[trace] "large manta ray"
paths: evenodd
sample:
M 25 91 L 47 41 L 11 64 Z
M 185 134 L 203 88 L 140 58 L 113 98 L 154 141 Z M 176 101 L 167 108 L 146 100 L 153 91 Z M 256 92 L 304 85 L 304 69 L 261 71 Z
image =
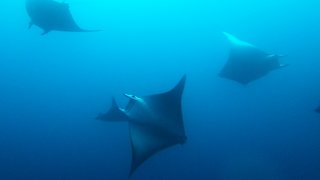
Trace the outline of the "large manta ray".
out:
M 219 75 L 221 77 L 229 79 L 245 85 L 266 75 L 270 72 L 277 69 L 287 66 L 279 62 L 279 58 L 282 57 L 281 55 L 271 54 L 265 52 L 246 42 L 240 40 L 230 34 L 224 32 L 224 34 L 231 43 L 232 45 L 228 60 Z
M 29 26 L 29 29 L 33 24 L 39 27 L 44 30 L 43 31 L 42 35 L 46 34 L 51 31 L 58 31 L 79 32 L 93 32 L 90 30 L 85 30 L 81 28 L 77 25 L 70 12 L 69 6 L 67 3 L 61 2 L 57 2 L 53 0 L 26 0 L 26 8 L 27 12 L 31 19 Z
M 97 119 L 109 121 L 125 121 L 129 123 L 129 131 L 132 149 L 132 159 L 130 177 L 140 165 L 149 158 L 158 152 L 162 150 L 177 144 L 181 144 L 185 143 L 186 139 L 185 131 L 183 121 L 181 102 L 182 95 L 184 88 L 186 77 L 185 75 L 176 86 L 170 91 L 164 93 L 147 96 L 138 97 L 133 95 L 123 94 L 130 99 L 125 109 L 120 109 L 113 98 L 112 106 L 108 112 L 104 114 L 100 114 Z

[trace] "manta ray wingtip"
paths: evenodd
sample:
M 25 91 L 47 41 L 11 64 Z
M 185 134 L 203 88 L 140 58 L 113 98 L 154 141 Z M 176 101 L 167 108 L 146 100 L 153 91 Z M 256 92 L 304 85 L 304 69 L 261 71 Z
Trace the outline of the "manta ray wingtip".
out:
M 130 171 L 128 175 L 128 179 L 130 179 L 132 177 L 136 170 L 136 168 L 133 168 L 132 165 Z
M 187 77 L 186 74 L 184 74 L 178 83 L 171 91 L 181 92 L 181 94 L 184 88 Z
M 179 83 L 185 83 L 186 79 L 187 79 L 187 75 L 185 73 L 180 80 Z
M 127 121 L 127 117 L 125 113 L 119 108 L 114 97 L 112 97 L 112 103 L 110 108 L 105 114 L 101 114 L 101 112 L 97 117 L 97 119 L 107 121 Z

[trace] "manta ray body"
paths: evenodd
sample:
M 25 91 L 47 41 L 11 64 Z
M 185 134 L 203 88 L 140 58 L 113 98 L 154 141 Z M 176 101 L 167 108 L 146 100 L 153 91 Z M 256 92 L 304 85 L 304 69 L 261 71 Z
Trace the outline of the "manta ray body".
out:
M 282 55 L 271 54 L 267 53 L 248 43 L 238 39 L 230 34 L 224 32 L 224 34 L 230 42 L 232 47 L 229 55 L 229 59 L 221 71 L 219 75 L 221 77 L 229 79 L 245 85 L 266 75 L 270 72 L 277 69 L 288 66 L 284 64 L 281 64 L 279 60 L 282 56 Z
M 85 30 L 79 27 L 72 16 L 68 4 L 63 2 L 57 2 L 53 0 L 27 0 L 26 3 L 26 9 L 29 16 L 31 20 L 29 24 L 29 29 L 33 24 L 39 27 L 44 30 L 43 31 L 42 35 L 49 33 L 51 31 L 57 31 L 80 32 L 91 32 L 95 30 Z
M 131 176 L 139 166 L 149 158 L 160 151 L 177 144 L 184 144 L 186 140 L 185 130 L 184 128 L 181 101 L 182 95 L 184 88 L 186 77 L 184 76 L 176 86 L 168 92 L 140 97 L 127 94 L 124 95 L 130 99 L 127 105 L 124 109 L 119 108 L 114 99 L 113 99 L 111 108 L 107 113 L 99 115 L 97 119 L 108 121 L 125 121 L 129 123 L 129 131 L 132 150 L 132 161 L 130 175 Z

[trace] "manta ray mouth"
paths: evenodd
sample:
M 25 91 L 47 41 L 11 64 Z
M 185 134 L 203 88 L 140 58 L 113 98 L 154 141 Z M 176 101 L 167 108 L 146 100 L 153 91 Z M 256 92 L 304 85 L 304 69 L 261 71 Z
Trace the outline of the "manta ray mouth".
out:
M 130 99 L 137 101 L 142 101 L 142 99 L 134 95 L 126 94 L 123 95 Z

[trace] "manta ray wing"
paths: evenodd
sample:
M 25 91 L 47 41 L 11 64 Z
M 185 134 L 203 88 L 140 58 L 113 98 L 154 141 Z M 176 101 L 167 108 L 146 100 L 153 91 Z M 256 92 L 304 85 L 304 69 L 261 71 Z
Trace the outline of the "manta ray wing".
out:
M 132 150 L 132 160 L 131 165 L 130 176 L 134 173 L 139 166 L 145 162 L 149 158 L 162 150 L 177 144 L 181 143 L 180 139 L 177 139 L 175 135 L 165 131 L 164 129 L 146 125 L 134 123 L 130 123 L 130 138 Z
M 56 30 L 65 31 L 70 31 L 74 32 L 83 31 L 77 24 L 74 19 L 71 13 L 69 8 L 61 8 L 57 13 Z
M 174 89 L 165 93 L 150 96 L 142 97 L 144 105 L 133 107 L 133 109 L 139 109 L 143 106 L 149 108 L 148 111 L 150 112 L 147 116 L 143 121 L 133 121 L 129 122 L 130 126 L 130 135 L 132 150 L 132 162 L 130 174 L 131 176 L 139 166 L 145 161 L 149 158 L 162 150 L 177 144 L 183 144 L 186 139 L 184 126 L 183 121 L 181 103 L 182 92 L 183 92 L 185 81 L 185 75 Z M 133 119 L 140 119 L 131 116 L 133 116 L 140 113 L 129 114 Z
M 114 98 L 112 98 L 112 102 L 111 107 L 108 112 L 101 114 L 99 114 L 96 118 L 96 119 L 106 121 L 129 121 L 129 117 L 119 109 L 117 104 Z

